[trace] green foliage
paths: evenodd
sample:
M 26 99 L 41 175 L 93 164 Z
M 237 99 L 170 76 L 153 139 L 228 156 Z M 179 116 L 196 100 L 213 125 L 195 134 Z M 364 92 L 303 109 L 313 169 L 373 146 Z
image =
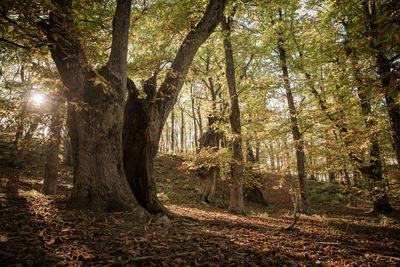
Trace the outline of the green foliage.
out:
M 343 185 L 337 184 L 328 183 L 320 182 L 315 182 L 310 185 L 309 192 L 311 201 L 321 204 L 338 205 L 345 205 L 348 201 L 348 193 L 345 189 Z

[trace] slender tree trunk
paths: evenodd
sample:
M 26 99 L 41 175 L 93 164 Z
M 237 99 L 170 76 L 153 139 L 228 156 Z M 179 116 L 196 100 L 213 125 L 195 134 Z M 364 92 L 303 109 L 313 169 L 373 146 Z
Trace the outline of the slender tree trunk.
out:
M 24 131 L 24 120 L 26 113 L 27 108 L 28 100 L 27 98 L 30 92 L 30 88 L 23 96 L 23 101 L 22 105 L 20 109 L 20 113 L 16 119 L 17 123 L 17 127 L 16 132 L 13 143 L 13 149 L 11 155 L 11 160 L 10 164 L 11 166 L 15 166 L 15 162 L 17 159 L 18 152 L 20 149 L 19 144 Z M 25 83 L 25 70 L 24 66 L 21 66 L 20 75 L 22 85 L 23 84 Z
M 59 148 L 61 141 L 61 132 L 63 121 L 60 108 L 61 103 L 58 100 L 54 105 L 52 117 L 51 121 L 49 138 L 47 146 L 46 155 L 46 161 L 44 173 L 43 192 L 47 195 L 55 195 L 57 192 L 58 165 L 59 160 L 58 156 L 59 152 Z
M 197 149 L 198 145 L 197 127 L 196 118 L 195 105 L 194 101 L 194 97 L 193 86 L 190 87 L 191 100 L 192 116 L 193 120 L 194 132 L 194 136 L 195 150 Z
M 223 20 L 222 25 L 223 29 L 227 34 L 224 39 L 225 60 L 226 66 L 226 75 L 229 99 L 229 109 L 230 113 L 229 118 L 233 137 L 232 138 L 232 153 L 233 161 L 231 164 L 231 173 L 232 183 L 230 195 L 229 210 L 230 212 L 240 214 L 245 214 L 243 195 L 243 166 L 242 143 L 240 113 L 238 97 L 236 90 L 235 72 L 232 46 L 230 40 L 231 26 L 232 18 L 229 18 L 228 21 Z
M 260 143 L 258 142 L 257 141 L 256 148 L 255 161 L 258 163 L 260 163 Z
M 33 136 L 36 131 L 39 124 L 41 120 L 41 117 L 37 116 L 34 119 L 34 120 L 28 129 L 21 143 L 21 147 L 17 148 L 16 154 L 14 159 L 10 166 L 14 167 L 23 168 L 24 166 L 24 162 L 26 158 L 26 155 L 28 151 L 28 148 L 31 142 Z
M 349 193 L 349 203 L 351 207 L 355 207 L 357 206 L 354 194 L 354 190 L 353 190 L 350 177 L 346 167 L 343 170 L 345 180 L 347 188 L 347 190 Z
M 200 108 L 199 106 L 197 109 L 198 125 L 200 137 L 201 135 L 202 137 L 203 131 L 202 118 Z
M 180 152 L 183 153 L 185 152 L 185 144 L 184 137 L 185 131 L 184 114 L 184 110 L 185 109 L 181 108 L 181 124 L 180 141 L 181 145 Z
M 336 182 L 336 177 L 335 172 L 331 171 L 329 171 L 328 174 L 329 183 L 333 183 L 332 184 Z
M 175 152 L 175 115 L 174 110 L 172 107 L 171 116 L 171 148 L 172 152 Z
M 270 162 L 270 166 L 273 171 L 275 171 L 275 155 L 274 155 L 275 153 L 274 148 L 272 144 L 270 144 L 269 147 L 269 154 Z
M 284 85 L 286 92 L 286 96 L 288 104 L 290 116 L 291 126 L 293 138 L 295 145 L 296 152 L 297 166 L 298 177 L 300 185 L 300 193 L 301 199 L 302 209 L 306 214 L 310 214 L 310 207 L 308 195 L 308 188 L 305 170 L 305 161 L 304 142 L 299 130 L 297 118 L 298 114 L 296 110 L 290 85 L 288 70 L 286 62 L 286 52 L 283 46 L 283 40 L 280 38 L 278 42 L 278 47 Z

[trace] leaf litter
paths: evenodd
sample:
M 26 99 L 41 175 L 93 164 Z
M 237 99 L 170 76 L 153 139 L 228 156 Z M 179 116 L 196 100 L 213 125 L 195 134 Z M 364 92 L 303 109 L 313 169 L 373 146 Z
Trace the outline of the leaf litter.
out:
M 166 202 L 166 207 L 176 215 L 171 221 L 170 228 L 154 219 L 145 224 L 134 224 L 130 219 L 129 212 L 99 213 L 69 210 L 65 208 L 71 185 L 71 176 L 61 174 L 61 193 L 54 197 L 47 197 L 39 193 L 41 184 L 39 171 L 32 170 L 16 173 L 13 169 L 3 170 L 0 186 L 0 266 L 58 266 L 68 265 L 79 266 L 266 266 L 272 265 L 287 266 L 298 265 L 302 266 L 311 265 L 331 266 L 344 265 L 352 266 L 365 265 L 390 266 L 400 265 L 400 227 L 398 217 L 394 218 L 392 223 L 382 225 L 369 217 L 341 216 L 302 215 L 293 231 L 281 231 L 290 224 L 291 218 L 286 215 L 272 217 L 258 216 L 239 216 L 226 213 L 223 209 L 203 206 L 195 207 L 191 204 Z

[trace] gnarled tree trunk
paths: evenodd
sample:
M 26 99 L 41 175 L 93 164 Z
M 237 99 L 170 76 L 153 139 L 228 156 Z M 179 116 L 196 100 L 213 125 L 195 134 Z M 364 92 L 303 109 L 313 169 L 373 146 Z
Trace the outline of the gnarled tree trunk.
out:
M 89 66 L 74 23 L 74 16 L 70 12 L 72 5 L 72 1 L 66 0 L 54 0 L 54 6 L 58 9 L 51 12 L 49 28 L 45 28 L 49 40 L 54 44 L 49 47 L 64 85 L 68 88 L 66 95 L 69 101 L 80 101 L 77 107 L 69 103 L 68 113 L 68 124 L 72 150 L 74 173 L 74 185 L 69 203 L 70 208 L 87 208 L 100 211 L 135 210 L 141 221 L 147 218 L 145 210 L 138 205 L 127 182 L 123 168 L 122 149 L 122 133 L 127 79 L 126 72 L 128 40 L 131 0 L 118 0 L 113 22 L 112 41 L 110 57 L 107 65 L 95 71 Z M 56 38 L 60 35 L 64 38 Z
M 185 78 L 194 56 L 199 47 L 209 36 L 214 30 L 221 20 L 226 1 L 224 0 L 211 0 L 202 19 L 193 30 L 189 32 L 179 49 L 170 70 L 157 92 L 156 73 L 148 80 L 144 83 L 144 90 L 147 96 L 146 99 L 139 98 L 138 90 L 133 82 L 128 79 L 129 96 L 125 111 L 125 120 L 123 136 L 124 167 L 129 184 L 139 203 L 151 213 L 168 213 L 157 197 L 155 184 L 153 176 L 153 160 L 157 152 L 161 133 L 168 116 L 177 100 L 178 95 L 183 85 Z
M 89 65 L 74 22 L 71 0 L 53 0 L 56 10 L 52 10 L 49 25 L 42 25 L 51 43 L 50 50 L 64 84 L 68 89 L 66 94 L 69 101 L 79 101 L 78 108 L 69 103 L 68 122 L 72 150 L 74 170 L 74 185 L 69 206 L 76 208 L 90 208 L 96 210 L 135 210 L 139 220 L 147 219 L 147 213 L 142 207 L 147 208 L 149 212 L 163 212 L 164 209 L 156 197 L 155 184 L 152 177 L 153 159 L 157 150 L 161 131 L 181 89 L 189 67 L 197 50 L 213 31 L 221 19 L 226 0 L 211 0 L 202 19 L 189 33 L 183 42 L 168 73 L 158 92 L 153 81 L 143 88 L 149 98 L 140 100 L 134 83 L 127 79 L 127 55 L 131 0 L 118 0 L 113 22 L 111 52 L 107 65 L 95 71 Z M 124 99 L 129 92 L 128 103 Z

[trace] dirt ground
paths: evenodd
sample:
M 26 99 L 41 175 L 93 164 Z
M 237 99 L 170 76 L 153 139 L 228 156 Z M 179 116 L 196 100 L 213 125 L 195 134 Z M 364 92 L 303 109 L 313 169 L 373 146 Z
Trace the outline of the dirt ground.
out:
M 398 212 L 386 215 L 367 214 L 368 206 L 362 205 L 356 208 L 313 204 L 314 215 L 308 216 L 302 215 L 293 230 L 289 231 L 283 229 L 291 223 L 287 197 L 276 193 L 268 207 L 253 205 L 248 206 L 248 216 L 238 216 L 227 213 L 223 206 L 216 207 L 203 203 L 199 203 L 196 197 L 196 176 L 181 168 L 182 162 L 173 156 L 162 155 L 156 160 L 155 169 L 159 190 L 159 196 L 169 210 L 176 215 L 169 224 L 155 218 L 145 224 L 135 224 L 131 219 L 130 212 L 106 213 L 95 213 L 79 210 L 67 210 L 65 206 L 72 187 L 72 170 L 63 165 L 60 170 L 59 194 L 51 198 L 41 194 L 43 167 L 38 163 L 21 170 L 8 168 L 6 164 L 0 163 L 0 266 L 54 266 L 58 265 L 87 266 L 264 266 L 277 265 L 282 266 L 305 265 L 336 266 L 340 265 L 357 266 L 400 266 L 400 221 Z

